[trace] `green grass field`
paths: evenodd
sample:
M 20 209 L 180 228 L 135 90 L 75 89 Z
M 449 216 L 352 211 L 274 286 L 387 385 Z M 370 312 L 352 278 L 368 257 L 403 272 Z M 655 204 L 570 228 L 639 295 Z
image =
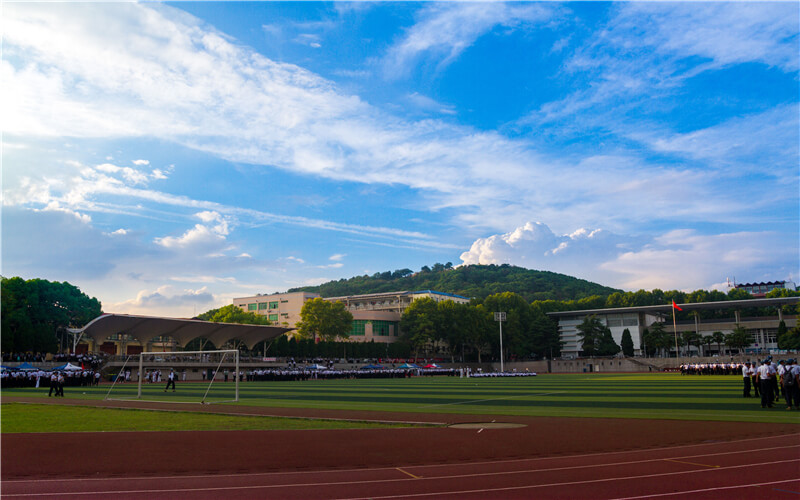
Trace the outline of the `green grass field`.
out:
M 419 377 L 408 379 L 382 379 L 240 383 L 240 401 L 238 405 L 408 412 L 505 415 L 631 418 L 796 423 L 800 424 L 800 411 L 786 411 L 782 402 L 771 409 L 761 409 L 758 398 L 742 398 L 742 378 L 735 376 L 683 376 L 676 374 L 563 374 L 524 378 L 462 379 L 451 377 Z M 144 399 L 176 402 L 200 401 L 207 385 L 199 383 L 179 383 L 177 393 L 164 393 L 162 384 L 145 387 Z M 70 398 L 102 399 L 108 391 L 108 385 L 97 388 L 66 388 L 66 396 Z M 47 397 L 47 389 L 3 389 L 3 396 L 22 395 Z M 232 398 L 233 383 L 229 382 L 214 389 L 211 400 Z M 135 396 L 136 384 L 130 384 L 113 390 L 117 396 Z
M 187 412 L 170 412 L 124 409 L 112 409 L 83 406 L 70 406 L 38 404 L 4 403 L 2 407 L 0 429 L 2 433 L 60 432 L 155 431 L 250 430 L 286 430 L 376 428 L 398 427 L 402 425 L 365 422 L 246 416 L 224 415 Z

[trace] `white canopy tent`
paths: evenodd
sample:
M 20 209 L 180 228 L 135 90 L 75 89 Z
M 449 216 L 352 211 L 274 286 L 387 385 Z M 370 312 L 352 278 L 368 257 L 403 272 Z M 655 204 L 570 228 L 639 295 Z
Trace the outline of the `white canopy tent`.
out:
M 218 347 L 235 338 L 250 349 L 261 342 L 275 338 L 291 330 L 284 327 L 227 323 L 216 323 L 192 319 L 186 319 L 115 314 L 103 314 L 79 329 L 68 329 L 74 336 L 76 345 L 84 335 L 94 340 L 97 345 L 101 345 L 112 336 L 120 333 L 130 335 L 143 344 L 158 336 L 170 336 L 182 346 L 197 338 L 205 338 Z

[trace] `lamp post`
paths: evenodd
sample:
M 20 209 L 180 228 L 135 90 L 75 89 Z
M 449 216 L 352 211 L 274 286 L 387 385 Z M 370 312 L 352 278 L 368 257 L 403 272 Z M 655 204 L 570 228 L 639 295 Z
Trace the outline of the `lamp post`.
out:
M 501 372 L 504 372 L 504 366 L 503 345 L 502 326 L 502 322 L 506 320 L 506 312 L 494 312 L 494 320 L 499 323 L 500 347 L 500 356 Z

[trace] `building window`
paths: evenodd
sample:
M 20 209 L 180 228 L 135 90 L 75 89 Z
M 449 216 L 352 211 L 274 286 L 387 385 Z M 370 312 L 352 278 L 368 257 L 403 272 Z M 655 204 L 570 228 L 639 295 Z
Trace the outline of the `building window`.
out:
M 268 309 L 267 308 L 267 303 L 259 303 L 258 305 L 258 309 L 259 311 Z
M 638 317 L 624 317 L 623 320 L 623 326 L 638 326 Z
M 365 326 L 368 321 L 362 320 L 354 320 L 351 327 L 350 336 L 365 336 Z
M 771 328 L 765 330 L 765 334 L 766 338 L 765 343 L 769 344 L 773 343 L 771 344 L 777 343 L 777 329 L 771 329 Z
M 279 304 L 278 301 L 273 301 L 275 302 L 269 302 L 269 309 L 278 309 L 279 306 L 277 305 Z
M 373 336 L 390 336 L 390 327 L 394 322 L 376 320 L 372 321 L 373 331 Z
M 252 304 L 248 304 L 247 309 L 249 311 L 256 311 L 257 309 L 257 304 L 255 303 L 250 303 Z
M 277 322 L 278 320 L 278 314 L 269 314 L 268 317 L 269 321 L 272 321 Z

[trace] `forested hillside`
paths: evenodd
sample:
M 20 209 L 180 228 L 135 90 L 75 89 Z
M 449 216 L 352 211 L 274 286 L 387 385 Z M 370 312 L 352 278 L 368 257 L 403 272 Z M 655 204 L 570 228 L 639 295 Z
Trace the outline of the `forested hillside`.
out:
M 315 292 L 325 297 L 330 297 L 385 292 L 429 290 L 451 293 L 482 300 L 491 295 L 506 292 L 516 293 L 529 302 L 537 300 L 576 300 L 592 296 L 607 296 L 619 290 L 565 275 L 552 272 L 531 270 L 506 264 L 500 265 L 473 265 L 454 268 L 448 264 L 436 264 L 431 268 L 425 265 L 421 271 L 415 273 L 409 269 L 402 269 L 328 282 L 318 286 L 289 289 L 289 292 L 304 291 Z

